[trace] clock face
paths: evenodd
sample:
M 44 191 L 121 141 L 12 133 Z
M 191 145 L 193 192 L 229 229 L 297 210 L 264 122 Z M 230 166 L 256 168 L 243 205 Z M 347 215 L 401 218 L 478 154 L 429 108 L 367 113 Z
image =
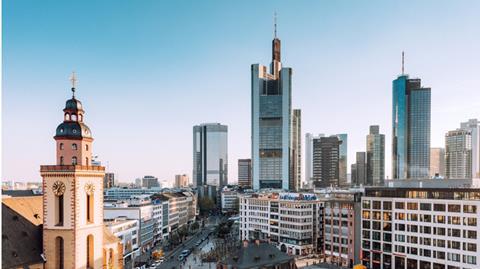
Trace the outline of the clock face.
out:
M 52 187 L 53 192 L 56 196 L 60 196 L 64 194 L 66 188 L 64 183 L 60 181 L 55 181 Z
M 93 194 L 94 190 L 95 192 L 95 187 L 92 183 L 88 183 L 86 184 L 85 185 L 85 192 L 88 194 Z

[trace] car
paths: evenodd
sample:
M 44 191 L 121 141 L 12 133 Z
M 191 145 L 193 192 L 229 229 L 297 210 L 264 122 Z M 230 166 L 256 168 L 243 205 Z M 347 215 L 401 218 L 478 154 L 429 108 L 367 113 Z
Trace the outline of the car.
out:
M 154 265 L 152 265 L 148 268 L 151 269 L 156 269 L 158 267 Z
M 185 257 L 185 256 L 181 254 L 181 255 L 178 256 L 178 261 L 183 261 Z
M 188 249 L 186 249 L 182 251 L 181 254 L 181 255 L 186 256 L 188 256 L 189 255 L 191 251 Z

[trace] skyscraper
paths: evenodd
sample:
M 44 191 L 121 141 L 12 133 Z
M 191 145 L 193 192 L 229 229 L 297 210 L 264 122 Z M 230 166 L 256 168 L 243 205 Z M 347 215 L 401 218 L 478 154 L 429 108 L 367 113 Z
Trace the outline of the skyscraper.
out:
M 445 143 L 446 177 L 450 179 L 467 179 L 472 178 L 472 171 L 471 167 L 472 163 L 472 136 L 469 130 L 456 129 L 458 130 L 450 131 L 445 135 Z
M 147 175 L 142 178 L 142 187 L 145 188 L 149 189 L 150 188 L 156 188 L 160 187 L 160 185 L 158 180 L 159 179 L 153 176 Z
M 301 140 L 301 109 L 294 109 L 292 116 L 292 157 L 291 161 L 292 167 L 291 172 L 294 174 L 291 177 L 292 181 L 289 189 L 297 191 L 301 188 L 301 161 L 302 157 Z
M 355 171 L 355 175 L 351 177 L 355 179 L 355 183 L 352 179 L 352 185 L 358 186 L 363 185 L 367 185 L 367 172 L 366 153 L 364 152 L 356 152 L 356 162 L 354 167 Z
M 175 175 L 175 182 L 174 187 L 179 188 L 183 188 L 188 186 L 189 180 L 188 175 L 184 174 L 180 174 L 182 175 Z
M 383 185 L 385 177 L 385 135 L 379 133 L 379 125 L 374 125 L 370 127 L 370 132 L 367 136 L 366 142 L 367 166 L 367 176 L 366 185 L 373 186 Z
M 339 186 L 339 149 L 341 142 L 336 135 L 328 137 L 313 138 L 313 143 L 313 185 L 316 187 L 320 187 Z
M 115 174 L 113 173 L 105 173 L 104 180 L 103 178 L 103 183 L 104 189 L 111 188 L 115 186 Z
M 199 125 L 193 127 L 193 183 L 195 187 L 198 187 L 206 185 L 220 187 L 226 185 L 228 181 L 228 146 L 227 137 L 228 127 L 219 123 L 207 123 Z
M 339 159 L 339 184 L 344 187 L 347 183 L 347 179 L 348 151 L 348 135 L 346 134 L 337 134 L 338 137 L 341 142 L 340 146 Z
M 269 73 L 267 67 L 259 64 L 252 64 L 251 69 L 252 100 L 251 105 L 252 126 L 251 130 L 252 144 L 252 165 L 253 187 L 255 190 L 265 188 L 286 189 L 290 188 L 290 177 L 294 174 L 289 172 L 291 165 L 291 125 L 292 121 L 291 98 L 291 84 L 292 68 L 282 67 L 281 58 L 281 43 L 276 34 L 276 25 L 275 28 L 275 34 L 272 43 L 272 60 Z
M 309 187 L 313 187 L 312 182 L 313 184 L 313 139 L 318 138 L 325 136 L 324 134 L 319 134 L 318 136 L 314 136 L 314 135 L 310 133 L 306 133 L 305 138 L 305 181 L 308 185 Z
M 251 169 L 252 169 L 251 163 L 251 159 L 239 159 L 238 162 L 238 185 L 244 187 L 251 187 L 252 185 Z
M 431 148 L 430 153 L 430 177 L 440 176 L 441 177 L 445 177 L 445 149 L 443 148 Z
M 472 176 L 475 178 L 480 178 L 480 122 L 476 119 L 471 119 L 466 122 L 461 123 L 461 129 L 468 130 L 471 132 L 472 140 Z
M 420 79 L 410 79 L 407 75 L 403 74 L 403 67 L 402 73 L 393 83 L 392 122 L 392 177 L 395 179 L 420 178 L 428 178 L 429 174 L 430 158 L 430 137 L 431 115 L 431 89 L 422 87 Z

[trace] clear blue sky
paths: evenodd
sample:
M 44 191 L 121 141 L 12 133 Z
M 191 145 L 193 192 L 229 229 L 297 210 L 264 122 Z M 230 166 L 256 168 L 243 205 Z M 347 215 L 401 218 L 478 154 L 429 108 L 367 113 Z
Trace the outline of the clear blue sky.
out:
M 56 126 L 62 121 L 62 111 L 66 99 L 70 97 L 69 75 L 73 69 L 78 73 L 77 95 L 86 109 L 85 119 L 95 137 L 94 152 L 123 182 L 148 174 L 171 181 L 176 173 L 192 173 L 192 126 L 204 122 L 220 122 L 229 126 L 229 179 L 235 182 L 237 177 L 237 159 L 250 157 L 250 64 L 255 63 L 270 64 L 273 12 L 278 12 L 278 34 L 282 41 L 283 64 L 293 68 L 293 106 L 302 109 L 302 133 L 349 133 L 349 163 L 353 163 L 355 151 L 365 151 L 365 139 L 370 124 L 379 124 L 386 135 L 386 173 L 390 176 L 391 128 L 391 83 L 401 71 L 401 50 L 406 51 L 406 73 L 422 79 L 424 85 L 432 88 L 432 146 L 444 146 L 444 132 L 458 127 L 461 121 L 480 116 L 480 1 L 165 1 L 43 1 L 3 0 L 3 179 L 40 180 L 39 164 L 54 164 L 55 150 L 53 137 Z

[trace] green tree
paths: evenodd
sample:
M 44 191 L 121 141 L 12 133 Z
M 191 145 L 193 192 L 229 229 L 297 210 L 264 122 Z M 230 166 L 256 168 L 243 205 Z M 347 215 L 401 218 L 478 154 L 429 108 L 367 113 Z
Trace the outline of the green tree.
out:
M 203 215 L 207 214 L 209 212 L 213 209 L 214 209 L 215 205 L 214 201 L 210 198 L 208 197 L 204 197 L 200 199 L 200 210 Z

